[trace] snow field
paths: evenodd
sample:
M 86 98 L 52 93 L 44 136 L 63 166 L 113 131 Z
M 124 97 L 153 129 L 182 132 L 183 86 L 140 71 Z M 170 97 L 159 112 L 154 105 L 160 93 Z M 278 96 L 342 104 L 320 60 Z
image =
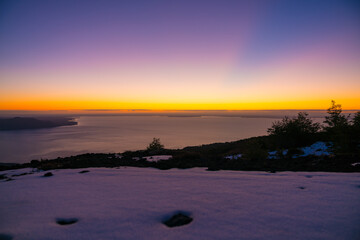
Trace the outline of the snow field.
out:
M 79 174 L 82 169 L 53 170 L 53 177 L 43 177 L 44 172 L 39 172 L 29 175 L 13 177 L 13 181 L 0 180 L 0 234 L 18 239 L 196 239 L 329 239 L 360 239 L 360 173 L 332 173 L 286 172 L 276 173 L 233 171 L 218 171 L 210 172 L 200 168 L 181 170 L 175 169 L 163 171 L 155 169 L 123 167 L 119 169 L 97 168 L 87 168 L 90 172 Z M 172 228 L 164 226 L 161 222 L 177 211 L 188 213 L 194 220 L 188 225 Z M 77 218 L 79 222 L 69 225 L 60 225 L 55 222 L 60 218 Z M 8 176 L 31 171 L 31 168 L 0 172 Z

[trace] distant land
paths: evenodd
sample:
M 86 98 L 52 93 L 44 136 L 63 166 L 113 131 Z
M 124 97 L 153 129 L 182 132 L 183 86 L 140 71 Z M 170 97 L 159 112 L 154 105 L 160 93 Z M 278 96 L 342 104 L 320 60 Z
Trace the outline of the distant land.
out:
M 77 125 L 77 123 L 73 118 L 63 117 L 56 117 L 44 119 L 40 119 L 29 117 L 16 117 L 12 118 L 0 118 L 0 131 L 22 130 L 29 129 L 35 129 L 50 128 L 62 126 Z
M 324 118 L 327 114 L 326 110 L 320 109 L 294 109 L 272 110 L 162 110 L 140 109 L 85 109 L 83 110 L 42 111 L 10 110 L 0 110 L 0 118 L 11 118 L 21 116 L 41 119 L 57 117 L 66 118 L 71 118 L 85 116 L 153 116 L 176 117 L 231 117 L 254 118 L 271 118 L 278 119 L 287 116 L 291 117 L 296 115 L 300 112 L 305 112 L 309 113 L 309 116 L 313 118 Z M 343 113 L 348 114 L 352 114 L 360 110 L 360 109 L 354 109 L 352 110 L 343 110 Z

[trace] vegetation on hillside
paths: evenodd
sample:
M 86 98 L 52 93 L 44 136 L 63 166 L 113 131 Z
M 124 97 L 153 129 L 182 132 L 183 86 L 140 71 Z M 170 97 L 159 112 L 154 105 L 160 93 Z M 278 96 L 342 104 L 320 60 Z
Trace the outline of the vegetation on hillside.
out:
M 147 151 L 152 152 L 155 154 L 160 151 L 164 149 L 164 144 L 163 146 L 160 142 L 160 139 L 158 138 L 153 138 L 152 142 L 148 145 L 147 150 Z
M 297 117 L 290 118 L 286 116 L 281 120 L 283 121 L 278 121 L 274 122 L 271 128 L 269 128 L 267 132 L 274 137 L 277 142 L 278 146 L 286 148 L 310 144 L 315 134 L 319 132 L 320 128 L 320 123 L 314 122 L 308 117 L 308 113 L 304 112 L 299 112 Z

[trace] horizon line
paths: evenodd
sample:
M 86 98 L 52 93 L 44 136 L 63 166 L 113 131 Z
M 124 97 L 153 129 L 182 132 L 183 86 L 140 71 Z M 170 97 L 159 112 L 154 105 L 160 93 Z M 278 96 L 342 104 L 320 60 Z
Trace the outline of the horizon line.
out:
M 132 111 L 132 112 L 136 111 L 141 112 L 139 111 L 154 112 L 163 112 L 170 111 L 175 112 L 186 111 L 190 112 L 207 111 L 211 112 L 220 111 L 228 111 L 226 112 L 233 111 L 327 111 L 327 109 L 299 109 L 293 108 L 295 109 L 50 109 L 46 110 L 42 109 L 35 109 L 31 110 L 25 109 L 0 109 L 0 112 L 13 112 L 17 111 L 30 112 L 60 112 L 81 111 L 85 111 L 96 112 L 105 111 L 109 112 L 120 111 Z M 344 111 L 360 111 L 360 109 L 341 109 Z

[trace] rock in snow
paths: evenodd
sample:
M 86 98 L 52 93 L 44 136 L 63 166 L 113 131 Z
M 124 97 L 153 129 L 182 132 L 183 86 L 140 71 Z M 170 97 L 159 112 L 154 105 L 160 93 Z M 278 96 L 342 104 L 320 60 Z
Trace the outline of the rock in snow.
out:
M 171 227 L 176 227 L 186 225 L 190 223 L 193 219 L 190 217 L 182 213 L 178 213 L 174 215 L 169 219 L 167 219 L 167 220 L 163 222 L 166 226 Z
M 50 177 L 54 175 L 50 172 L 46 173 L 42 176 L 45 177 Z
M 70 225 L 75 223 L 79 221 L 78 220 L 77 218 L 57 218 L 56 221 L 57 224 L 62 225 Z

